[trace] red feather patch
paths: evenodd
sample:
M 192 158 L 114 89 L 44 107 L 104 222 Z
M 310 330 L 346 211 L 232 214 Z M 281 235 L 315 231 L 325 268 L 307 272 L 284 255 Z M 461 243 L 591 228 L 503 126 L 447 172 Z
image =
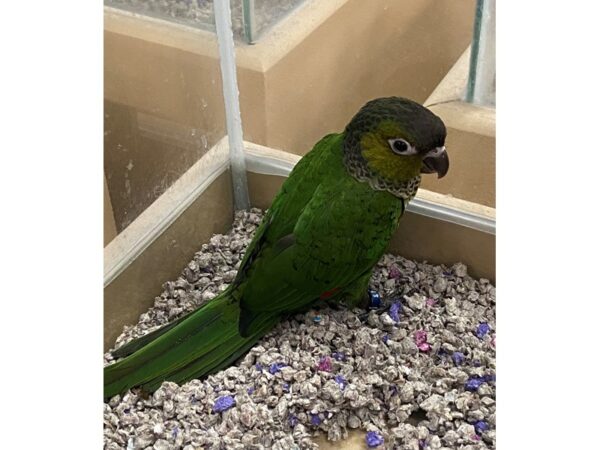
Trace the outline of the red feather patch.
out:
M 333 295 L 341 288 L 337 287 L 336 288 L 326 291 L 320 295 L 320 299 L 323 300 L 325 300 L 333 296 Z

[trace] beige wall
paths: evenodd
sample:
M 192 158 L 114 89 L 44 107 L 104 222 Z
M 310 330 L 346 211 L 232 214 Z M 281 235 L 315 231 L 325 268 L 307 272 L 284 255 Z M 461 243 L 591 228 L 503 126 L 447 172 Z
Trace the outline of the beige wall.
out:
M 475 105 L 463 101 L 465 90 L 467 84 L 470 60 L 470 48 L 466 49 L 425 103 L 437 115 L 445 122 L 448 132 L 446 143 L 450 159 L 450 171 L 441 181 L 431 177 L 424 177 L 421 187 L 491 207 L 495 207 L 495 183 L 496 125 L 495 108 Z
M 450 169 L 445 177 L 441 179 L 431 176 L 423 176 L 421 185 L 423 188 L 445 194 L 450 194 L 455 197 L 495 208 L 495 137 L 450 127 L 448 127 L 448 136 L 446 142 L 450 159 Z
M 106 180 L 104 176 L 104 192 L 103 196 L 104 210 L 104 247 L 117 235 L 116 226 L 113 213 L 113 210 Z
M 383 96 L 405 96 L 419 102 L 424 102 L 468 45 L 471 39 L 475 2 L 470 0 L 370 0 L 350 0 L 342 7 L 266 72 L 267 141 L 257 143 L 303 155 L 325 134 L 341 130 L 360 107 L 370 99 Z
M 105 139 L 104 146 L 105 173 L 112 202 L 117 230 L 121 231 L 188 169 L 226 133 L 220 71 L 215 58 L 191 53 L 122 34 L 105 31 L 104 54 L 104 93 L 105 97 L 104 116 Z
M 475 0 L 347 0 L 338 2 L 341 6 L 319 19 L 317 12 L 304 11 L 305 16 L 313 14 L 305 26 L 286 22 L 253 46 L 239 44 L 237 51 L 240 103 L 245 140 L 303 155 L 326 133 L 340 130 L 363 103 L 376 96 L 401 95 L 424 101 L 470 41 Z M 105 17 L 105 169 L 117 230 L 121 231 L 215 143 L 226 132 L 216 40 L 213 34 L 179 26 L 107 13 Z M 314 24 L 318 25 L 305 36 L 288 36 Z

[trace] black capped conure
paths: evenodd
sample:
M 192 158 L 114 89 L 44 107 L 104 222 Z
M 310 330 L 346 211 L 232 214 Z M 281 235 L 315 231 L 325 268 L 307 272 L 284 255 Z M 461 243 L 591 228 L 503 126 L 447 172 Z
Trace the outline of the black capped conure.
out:
M 328 302 L 338 302 L 351 306 L 357 305 L 365 296 L 373 268 L 385 251 L 408 202 L 415 196 L 423 174 L 436 173 L 443 178 L 450 164 L 445 147 L 446 129 L 441 119 L 421 105 L 405 98 L 377 98 L 364 105 L 341 132 L 325 136 L 298 163 L 282 186 L 247 249 L 235 280 L 223 293 L 189 314 L 114 351 L 112 356 L 123 359 L 104 368 L 104 397 L 108 398 L 134 387 L 141 387 L 148 392 L 156 390 L 166 380 L 180 383 L 212 373 L 233 364 L 281 320 L 288 316 Z

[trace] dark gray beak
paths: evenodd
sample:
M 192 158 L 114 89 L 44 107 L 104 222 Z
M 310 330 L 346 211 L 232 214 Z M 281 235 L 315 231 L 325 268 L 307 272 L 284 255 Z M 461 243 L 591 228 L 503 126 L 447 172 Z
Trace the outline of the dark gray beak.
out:
M 430 156 L 425 157 L 422 162 L 421 173 L 437 173 L 439 179 L 445 176 L 449 168 L 449 160 L 448 155 L 444 147 L 442 150 L 440 147 L 440 151 Z

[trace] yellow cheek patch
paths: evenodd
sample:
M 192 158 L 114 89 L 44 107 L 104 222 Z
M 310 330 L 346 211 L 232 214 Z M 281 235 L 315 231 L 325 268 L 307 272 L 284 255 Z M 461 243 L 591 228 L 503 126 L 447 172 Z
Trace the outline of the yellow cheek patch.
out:
M 394 154 L 389 147 L 388 143 L 374 133 L 365 133 L 361 138 L 362 155 L 366 160 L 369 167 L 378 174 L 390 180 L 403 181 L 413 178 L 420 174 L 421 164 L 421 158 L 419 155 L 401 156 Z

